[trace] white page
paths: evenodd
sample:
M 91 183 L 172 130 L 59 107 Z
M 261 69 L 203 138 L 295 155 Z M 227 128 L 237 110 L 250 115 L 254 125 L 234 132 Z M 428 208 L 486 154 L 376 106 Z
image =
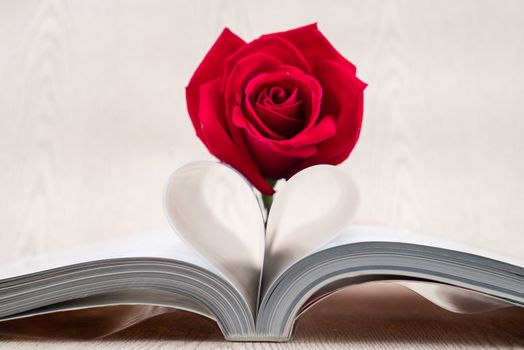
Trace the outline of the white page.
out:
M 332 240 L 318 249 L 318 251 L 327 249 L 338 246 L 363 242 L 393 242 L 422 245 L 467 253 L 476 255 L 518 266 L 524 267 L 524 261 L 521 259 L 501 255 L 491 251 L 468 245 L 428 235 L 407 230 L 390 228 L 377 226 L 349 226 L 344 229 Z
M 14 260 L 0 265 L 0 279 L 4 279 L 75 264 L 108 259 L 142 257 L 172 259 L 196 265 L 222 276 L 219 271 L 199 256 L 171 230 L 164 230 L 130 236 L 120 240 L 110 240 L 91 245 L 54 253 L 20 257 Z

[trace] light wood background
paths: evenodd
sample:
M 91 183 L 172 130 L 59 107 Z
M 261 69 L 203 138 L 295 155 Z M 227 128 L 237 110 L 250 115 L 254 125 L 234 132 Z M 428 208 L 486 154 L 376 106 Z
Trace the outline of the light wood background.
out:
M 317 21 L 321 30 L 344 55 L 357 65 L 361 79 L 367 82 L 364 129 L 357 148 L 343 167 L 352 175 L 361 193 L 355 223 L 372 223 L 408 228 L 479 246 L 520 259 L 524 258 L 524 1 L 195 1 L 100 1 L 0 0 L 0 263 L 24 254 L 54 251 L 103 239 L 166 227 L 161 205 L 161 190 L 169 173 L 185 162 L 212 158 L 194 135 L 185 107 L 184 87 L 200 60 L 225 25 L 248 41 L 266 32 L 283 30 Z M 423 345 L 438 347 L 446 332 L 435 338 L 398 328 L 399 344 L 419 341 Z M 355 345 L 382 348 L 393 340 L 376 329 L 370 338 L 356 339 Z M 162 347 L 162 339 L 144 339 L 151 348 Z M 5 340 L 0 346 L 21 347 L 25 344 Z M 312 328 L 310 342 L 324 338 Z M 197 348 L 199 343 L 186 343 L 187 348 Z M 342 345 L 335 339 L 333 348 Z

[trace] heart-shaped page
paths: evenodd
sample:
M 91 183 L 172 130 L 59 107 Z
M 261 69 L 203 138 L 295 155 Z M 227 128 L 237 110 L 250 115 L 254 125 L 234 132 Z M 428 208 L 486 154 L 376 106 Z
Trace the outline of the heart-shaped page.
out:
M 341 169 L 330 165 L 318 165 L 303 170 L 292 177 L 274 196 L 274 201 L 269 214 L 266 232 L 266 249 L 263 273 L 263 289 L 265 290 L 278 275 L 294 262 L 318 249 L 339 233 L 349 222 L 353 217 L 356 211 L 358 203 L 358 192 L 354 183 L 348 175 Z
M 168 220 L 178 235 L 206 260 L 220 271 L 238 287 L 252 305 L 256 304 L 262 267 L 264 268 L 264 286 L 268 285 L 282 271 L 295 261 L 312 252 L 331 239 L 347 224 L 354 214 L 357 203 L 357 192 L 353 183 L 343 171 L 333 166 L 323 165 L 314 166 L 301 171 L 284 184 L 275 195 L 268 221 L 265 236 L 262 212 L 251 186 L 244 177 L 227 165 L 213 162 L 194 162 L 179 168 L 170 178 L 166 187 L 164 201 Z
M 169 222 L 179 236 L 206 260 L 226 276 L 242 293 L 250 305 L 254 308 L 256 304 L 260 276 L 264 255 L 264 224 L 261 211 L 251 186 L 241 175 L 227 165 L 213 162 L 194 162 L 181 167 L 172 174 L 165 188 L 164 203 L 166 214 Z

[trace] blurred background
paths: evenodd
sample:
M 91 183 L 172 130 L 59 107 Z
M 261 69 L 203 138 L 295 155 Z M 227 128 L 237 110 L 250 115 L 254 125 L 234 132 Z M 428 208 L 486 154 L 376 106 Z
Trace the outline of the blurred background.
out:
M 356 182 L 360 193 L 359 208 L 354 222 L 408 228 L 522 258 L 524 215 L 524 26 L 522 1 L 210 1 L 96 1 L 0 0 L 0 263 L 20 255 L 50 251 L 167 227 L 161 204 L 162 186 L 171 172 L 188 161 L 213 159 L 195 135 L 186 110 L 184 88 L 197 66 L 225 25 L 247 41 L 269 32 L 280 31 L 315 22 L 334 46 L 358 67 L 358 76 L 369 85 L 365 93 L 364 127 L 358 146 L 343 166 Z

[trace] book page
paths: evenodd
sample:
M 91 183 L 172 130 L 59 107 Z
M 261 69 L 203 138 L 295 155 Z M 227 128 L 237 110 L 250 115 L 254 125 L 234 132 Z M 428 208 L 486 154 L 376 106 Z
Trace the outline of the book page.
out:
M 394 242 L 421 245 L 451 250 L 480 256 L 522 267 L 524 267 L 524 262 L 521 258 L 503 255 L 495 251 L 481 248 L 475 245 L 469 245 L 440 237 L 401 229 L 396 229 L 377 226 L 358 226 L 354 225 L 346 228 L 332 240 L 318 249 L 318 251 L 331 248 L 337 246 L 365 242 Z
M 85 262 L 110 259 L 140 257 L 161 258 L 177 260 L 196 265 L 220 275 L 219 271 L 210 264 L 193 252 L 191 248 L 170 230 L 159 231 L 140 234 L 129 236 L 125 239 L 115 239 L 71 249 L 44 254 L 21 256 L 10 261 L 5 262 L 0 265 L 0 279 L 4 279 L 47 270 Z
M 264 269 L 263 294 L 269 289 L 274 281 L 291 266 L 303 258 L 334 247 L 367 242 L 384 242 L 414 244 L 418 245 L 445 249 L 462 253 L 466 253 L 476 255 L 495 260 L 524 268 L 524 260 L 514 257 L 501 255 L 498 252 L 480 248 L 474 245 L 470 246 L 463 243 L 430 235 L 415 232 L 408 230 L 396 229 L 378 226 L 350 225 L 341 230 L 334 238 L 312 251 L 306 254 L 300 254 L 300 244 L 287 250 L 281 250 L 281 254 L 274 256 L 271 262 L 265 265 L 269 268 Z

